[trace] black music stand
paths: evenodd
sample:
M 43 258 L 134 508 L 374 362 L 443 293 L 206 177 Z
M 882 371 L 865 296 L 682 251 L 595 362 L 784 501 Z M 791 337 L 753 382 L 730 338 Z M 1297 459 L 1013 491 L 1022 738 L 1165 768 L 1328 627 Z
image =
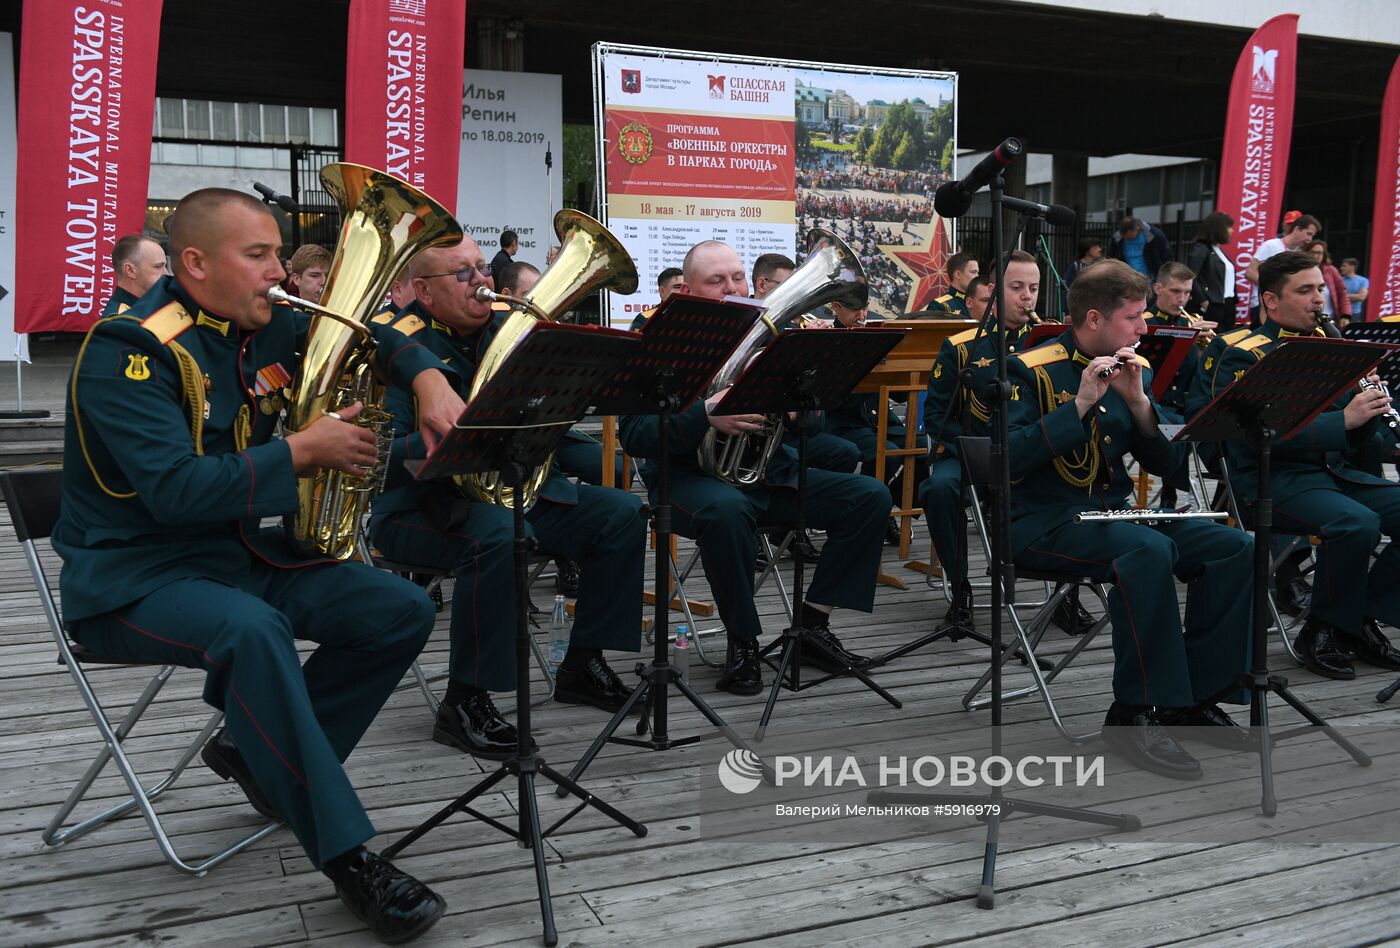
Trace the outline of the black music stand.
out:
M 1199 330 L 1175 326 L 1149 326 L 1146 335 L 1140 338 L 1137 348 L 1137 353 L 1148 361 L 1153 371 L 1151 390 L 1154 398 L 1160 400 L 1166 393 L 1199 335 Z
M 900 342 L 907 330 L 853 329 L 837 333 L 814 330 L 783 333 L 755 358 L 710 414 L 720 415 L 800 412 L 796 531 L 805 529 L 805 503 L 807 434 L 805 413 L 836 405 Z M 801 615 L 804 592 L 804 560 L 799 546 L 793 546 L 794 588 L 792 623 L 759 653 L 776 674 L 754 738 L 762 742 L 781 687 L 798 693 L 840 675 L 851 674 L 895 708 L 903 705 L 862 670 L 847 664 L 841 671 L 820 676 L 805 683 L 801 681 Z M 765 657 L 781 647 L 777 665 Z
M 1069 329 L 1069 325 L 1059 322 L 1041 322 L 1030 327 L 1024 349 L 1028 350 L 1036 347 L 1052 339 L 1057 338 Z
M 1254 607 L 1250 670 L 1195 707 L 1210 705 L 1244 688 L 1251 694 L 1251 737 L 1257 745 L 1262 781 L 1261 812 L 1272 817 L 1278 809 L 1273 787 L 1272 744 L 1300 731 L 1270 735 L 1266 697 L 1273 692 L 1346 751 L 1362 767 L 1370 766 L 1371 759 L 1289 691 L 1286 678 L 1269 674 L 1267 666 L 1268 598 L 1272 531 L 1272 505 L 1270 473 L 1272 441 L 1291 438 L 1340 397 L 1391 349 L 1376 343 L 1347 342 L 1331 338 L 1303 337 L 1282 342 L 1216 397 L 1193 420 L 1176 434 L 1175 441 L 1243 441 L 1255 445 L 1259 452 L 1257 497 L 1253 513 L 1253 555 Z
M 637 663 L 638 684 L 571 771 L 568 779 L 577 780 L 609 741 L 654 750 L 665 750 L 704 740 L 708 733 L 672 740 L 668 730 L 668 688 L 672 685 L 737 748 L 753 751 L 733 729 L 703 700 L 669 663 L 669 562 L 672 531 L 671 518 L 669 429 L 673 414 L 691 406 L 749 330 L 763 307 L 734 300 L 718 301 L 674 293 L 661 304 L 639 333 L 640 343 L 603 390 L 592 412 L 607 415 L 657 414 L 659 423 L 659 450 L 653 519 L 656 535 L 654 576 L 655 605 L 653 661 L 649 666 Z M 637 734 L 647 733 L 647 710 L 651 716 L 651 736 L 642 740 L 614 736 L 638 701 L 650 698 L 638 725 Z M 567 790 L 562 786 L 555 792 L 562 796 Z
M 455 428 L 412 473 L 422 479 L 482 471 L 498 471 L 517 499 L 535 467 L 546 460 L 567 428 L 584 414 L 593 395 L 638 343 L 634 333 L 596 327 L 540 323 L 524 336 L 465 409 Z M 517 502 L 513 507 L 516 602 L 516 657 L 517 743 L 515 756 L 502 762 L 491 774 L 383 851 L 390 858 L 459 811 L 504 832 L 532 850 L 546 946 L 557 943 L 542 840 L 589 805 L 640 837 L 646 835 L 646 828 L 548 766 L 530 737 L 528 552 L 523 506 Z M 519 825 L 512 827 L 471 807 L 472 802 L 511 774 L 517 777 Z M 580 799 L 578 805 L 542 832 L 534 786 L 538 774 Z
M 1364 323 L 1351 323 L 1342 330 L 1342 338 L 1351 341 L 1373 342 L 1389 344 L 1394 347 L 1387 354 L 1376 369 L 1377 374 L 1395 391 L 1400 391 L 1400 322 L 1368 322 Z

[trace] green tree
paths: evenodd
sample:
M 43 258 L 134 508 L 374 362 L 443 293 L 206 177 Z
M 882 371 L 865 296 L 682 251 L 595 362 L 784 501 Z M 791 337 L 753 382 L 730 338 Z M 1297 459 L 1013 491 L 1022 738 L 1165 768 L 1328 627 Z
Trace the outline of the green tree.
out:
M 854 155 L 857 161 L 866 161 L 868 153 L 873 145 L 876 136 L 869 125 L 864 125 L 856 136 L 855 143 L 855 150 Z
M 918 157 L 914 149 L 913 137 L 907 131 L 892 155 L 892 166 L 899 170 L 912 170 L 918 166 Z
M 952 169 L 955 149 L 953 140 L 950 136 L 945 143 L 940 161 L 940 167 L 943 172 L 951 173 Z
M 808 157 L 812 151 L 811 136 L 810 130 L 804 122 L 799 120 L 796 122 L 795 137 L 795 149 L 798 157 Z
M 953 102 L 948 101 L 935 108 L 929 119 L 927 126 L 928 148 L 927 152 L 931 157 L 949 155 L 948 148 L 953 139 Z
M 909 141 L 904 160 L 912 163 L 906 166 L 912 168 L 927 160 L 927 143 L 924 126 L 913 106 L 907 99 L 888 108 L 872 145 L 868 160 L 874 165 L 882 167 L 904 167 L 895 164 L 894 154 L 908 136 Z

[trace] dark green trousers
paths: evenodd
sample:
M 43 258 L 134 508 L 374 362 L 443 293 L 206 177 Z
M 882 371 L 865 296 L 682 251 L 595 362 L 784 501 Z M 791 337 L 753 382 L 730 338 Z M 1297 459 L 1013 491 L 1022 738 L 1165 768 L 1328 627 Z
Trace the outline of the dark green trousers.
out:
M 566 475 L 576 477 L 586 483 L 601 486 L 603 482 L 602 445 L 595 441 L 575 440 L 567 437 L 555 448 L 555 457 L 560 467 Z M 625 489 L 628 482 L 620 453 L 615 460 L 614 472 L 615 476 L 614 485 Z
M 1306 534 L 1320 537 L 1312 596 L 1312 615 L 1346 632 L 1359 635 L 1364 618 L 1372 618 L 1392 626 L 1400 626 L 1400 552 L 1393 540 L 1400 528 L 1400 487 L 1358 484 L 1337 479 L 1337 488 L 1305 490 L 1275 504 L 1274 528 L 1281 533 Z M 1372 565 L 1369 559 L 1383 534 L 1393 539 Z
M 944 457 L 934 463 L 931 474 L 919 486 L 918 503 L 923 509 L 932 542 L 940 564 L 951 585 L 955 587 L 967 579 L 967 523 L 961 491 L 961 461 L 956 457 Z
M 433 606 L 421 589 L 391 574 L 352 562 L 280 571 L 250 558 L 240 569 L 222 572 L 219 579 L 180 579 L 120 610 L 76 622 L 70 631 L 81 644 L 105 654 L 205 669 L 204 700 L 225 712 L 227 729 L 261 789 L 284 816 L 315 867 L 367 841 L 375 833 L 342 765 L 425 643 L 434 624 Z M 302 665 L 295 644 L 300 637 L 320 645 Z
M 468 503 L 466 519 L 459 525 L 445 530 L 418 512 L 388 514 L 374 519 L 371 529 L 375 545 L 392 561 L 452 571 L 456 581 L 453 593 L 449 672 L 453 680 L 495 692 L 515 689 L 516 598 L 512 511 L 490 503 Z M 577 506 L 541 499 L 526 513 L 526 533 L 537 538 L 542 552 L 567 555 L 580 564 L 580 585 L 571 642 L 586 647 L 635 651 L 639 648 L 646 524 L 641 515 L 641 499 L 624 491 L 579 484 Z
M 809 468 L 842 473 L 854 473 L 861 460 L 860 451 L 854 443 L 847 439 L 826 431 L 810 432 L 807 437 L 807 459 Z M 785 443 L 798 451 L 798 436 L 793 434 L 789 434 L 784 437 Z
M 687 467 L 672 470 L 673 527 L 676 533 L 696 540 L 716 604 L 729 634 L 741 638 L 758 638 L 761 626 L 753 597 L 757 546 L 756 527 L 791 526 L 797 518 L 797 492 L 793 488 L 762 486 L 744 491 Z M 869 612 L 873 609 L 875 587 L 891 500 L 889 489 L 871 477 L 809 469 L 804 511 L 806 525 L 827 531 L 827 539 L 805 595 L 811 600 L 825 605 Z
M 1113 689 L 1117 702 L 1179 709 L 1209 697 L 1248 669 L 1251 634 L 1252 598 L 1252 539 L 1246 532 L 1202 520 L 1182 520 L 1151 526 L 1122 522 L 1066 524 L 1033 541 L 1015 562 L 1030 569 L 1073 574 L 1113 585 L 1109 597 L 1115 658 Z M 1189 583 L 1184 630 L 1173 576 Z

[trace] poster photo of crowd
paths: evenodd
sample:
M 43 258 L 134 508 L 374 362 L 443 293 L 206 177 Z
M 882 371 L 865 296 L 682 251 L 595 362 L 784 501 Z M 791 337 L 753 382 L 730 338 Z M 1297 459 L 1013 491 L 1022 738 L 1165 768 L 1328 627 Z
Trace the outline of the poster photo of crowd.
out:
M 871 284 L 870 318 L 893 318 L 925 308 L 931 298 L 947 290 L 941 263 L 951 251 L 948 221 L 938 222 L 932 205 L 936 188 L 953 177 L 956 142 L 956 78 L 948 74 L 868 74 L 797 69 L 795 87 L 796 210 L 799 248 L 805 246 L 807 232 L 814 227 L 831 228 L 857 252 Z

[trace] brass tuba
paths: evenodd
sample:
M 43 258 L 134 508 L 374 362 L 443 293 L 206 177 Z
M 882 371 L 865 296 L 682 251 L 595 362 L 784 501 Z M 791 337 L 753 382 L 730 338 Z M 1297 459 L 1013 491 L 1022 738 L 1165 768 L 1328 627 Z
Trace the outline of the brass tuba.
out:
M 478 299 L 508 302 L 513 309 L 480 359 L 469 396 L 473 398 L 535 324 L 559 319 L 590 292 L 604 287 L 624 295 L 634 293 L 639 282 L 634 262 L 618 240 L 600 222 L 577 210 L 563 209 L 554 216 L 554 227 L 561 249 L 553 264 L 544 272 L 529 293 L 519 298 L 496 294 L 484 287 L 477 290 Z M 552 455 L 523 484 L 523 498 L 516 498 L 514 489 L 506 485 L 497 472 L 479 472 L 452 478 L 463 495 L 511 509 L 522 500 L 525 510 L 532 506 L 550 471 Z
M 765 312 L 715 376 L 703 397 L 707 399 L 734 384 L 747 366 L 787 324 L 805 319 L 811 309 L 836 301 L 851 309 L 864 309 L 868 303 L 868 289 L 863 269 L 856 254 L 833 232 L 820 227 L 810 230 L 806 261 L 763 301 Z M 706 433 L 696 453 L 701 470 L 735 486 L 749 486 L 759 481 L 781 442 L 783 428 L 781 415 L 768 415 L 761 430 L 733 436 L 722 434 L 712 427 Z
M 320 175 L 325 190 L 339 202 L 344 222 L 319 305 L 291 298 L 274 286 L 268 297 L 315 312 L 295 378 L 285 428 L 295 433 L 324 415 L 359 401 L 365 407 L 352 422 L 372 430 L 379 442 L 379 459 L 374 469 L 359 477 L 333 470 L 297 478 L 298 511 L 283 522 L 290 541 L 302 555 L 349 559 L 355 552 L 357 530 L 370 500 L 384 485 L 392 437 L 390 413 L 384 409 L 385 385 L 372 362 L 376 344 L 365 323 L 382 308 L 388 288 L 415 254 L 426 248 L 459 243 L 464 233 L 449 212 L 426 194 L 392 176 L 354 163 L 335 163 L 322 168 Z

